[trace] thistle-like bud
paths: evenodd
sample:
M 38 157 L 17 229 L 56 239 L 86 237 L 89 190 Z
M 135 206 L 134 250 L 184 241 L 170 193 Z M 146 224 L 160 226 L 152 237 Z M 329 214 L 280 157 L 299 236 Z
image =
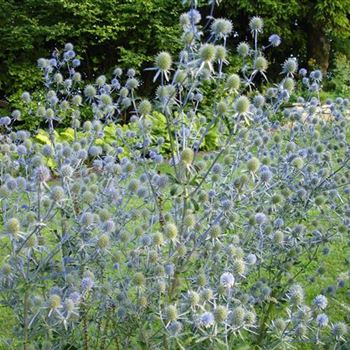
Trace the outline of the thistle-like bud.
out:
M 178 316 L 177 310 L 176 306 L 172 305 L 168 305 L 165 310 L 165 316 L 167 320 L 171 322 L 172 321 L 176 321 Z
M 226 288 L 232 288 L 235 282 L 235 278 L 234 277 L 231 273 L 227 272 L 226 272 L 222 274 L 220 278 L 220 284 L 224 286 Z
M 87 98 L 91 99 L 95 97 L 96 95 L 96 91 L 95 87 L 91 85 L 87 85 L 84 90 L 84 94 Z
M 152 106 L 150 102 L 147 100 L 142 100 L 139 105 L 138 107 L 138 111 L 140 115 L 146 115 L 150 114 L 152 110 Z
M 228 315 L 228 311 L 226 307 L 222 305 L 218 305 L 214 310 L 214 318 L 217 323 L 221 323 L 225 321 L 226 320 Z
M 245 311 L 242 307 L 238 306 L 232 310 L 232 313 L 230 317 L 232 325 L 239 327 L 243 324 L 245 316 Z
M 220 45 L 216 45 L 218 46 L 215 46 L 216 50 L 215 59 L 219 61 L 223 61 L 225 60 L 227 55 L 227 51 L 225 47 Z
M 304 163 L 303 158 L 299 157 L 296 157 L 292 160 L 291 165 L 294 167 L 298 169 L 302 169 L 304 165 Z
M 253 31 L 258 32 L 262 32 L 264 24 L 262 19 L 260 17 L 256 16 L 252 17 L 249 23 L 249 26 L 252 32 Z
M 255 70 L 259 71 L 260 72 L 265 72 L 267 70 L 268 66 L 268 62 L 264 56 L 258 56 L 254 61 L 254 66 Z
M 20 232 L 20 223 L 18 219 L 14 217 L 8 220 L 5 225 L 5 228 L 8 233 L 14 237 L 17 237 Z
M 248 56 L 249 52 L 250 52 L 250 48 L 248 44 L 244 42 L 242 42 L 238 45 L 237 49 L 237 53 L 241 56 L 244 57 Z
M 134 284 L 138 287 L 143 287 L 145 285 L 146 281 L 146 279 L 142 272 L 136 272 L 133 277 Z
M 167 223 L 164 228 L 164 232 L 167 238 L 170 238 L 168 239 L 172 240 L 176 239 L 178 232 L 178 230 L 175 224 L 171 223 Z
M 53 310 L 57 309 L 61 307 L 61 298 L 60 296 L 56 294 L 52 294 L 50 297 L 49 302 L 49 307 L 52 311 Z
M 97 244 L 98 248 L 103 249 L 107 248 L 109 244 L 110 240 L 108 235 L 106 234 L 102 234 L 98 239 Z
M 247 161 L 247 167 L 248 171 L 253 172 L 251 173 L 255 173 L 258 170 L 260 166 L 260 162 L 258 158 L 253 157 Z
M 35 169 L 35 176 L 37 181 L 40 182 L 47 182 L 50 178 L 50 170 L 45 166 L 41 166 L 43 165 L 39 166 Z
M 250 103 L 249 98 L 243 95 L 241 96 L 239 96 L 236 101 L 234 106 L 235 110 L 238 114 L 244 114 L 248 112 L 249 111 Z
M 216 53 L 216 49 L 214 45 L 210 44 L 205 44 L 200 47 L 199 52 L 200 59 L 205 62 L 210 62 L 214 60 L 215 58 Z
M 219 37 L 224 37 L 228 35 L 232 32 L 232 22 L 229 20 L 221 18 L 218 18 L 214 20 L 211 25 L 211 30 L 213 34 Z
M 172 59 L 169 53 L 167 52 L 161 52 L 156 56 L 155 63 L 156 67 L 161 71 L 169 71 L 172 65 Z
M 298 69 L 298 63 L 296 59 L 297 58 L 288 58 L 283 64 L 283 73 L 287 74 L 291 74 L 292 75 L 296 73 Z
M 226 81 L 225 86 L 228 90 L 235 91 L 236 91 L 239 89 L 240 85 L 240 77 L 236 74 L 232 74 L 230 75 L 229 75 Z
M 189 148 L 186 148 L 182 151 L 181 156 L 181 160 L 184 164 L 188 165 L 192 164 L 194 156 L 194 154 L 193 150 Z

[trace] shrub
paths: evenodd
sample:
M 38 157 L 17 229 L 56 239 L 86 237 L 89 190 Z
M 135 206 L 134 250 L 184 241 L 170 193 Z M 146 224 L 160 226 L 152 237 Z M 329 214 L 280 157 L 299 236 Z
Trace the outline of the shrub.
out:
M 17 321 L 13 336 L 5 339 L 6 347 L 65 349 L 151 348 L 176 349 L 228 349 L 244 346 L 265 349 L 290 347 L 298 344 L 327 349 L 346 347 L 348 343 L 348 309 L 337 296 L 345 297 L 349 282 L 348 274 L 331 274 L 337 284 L 309 293 L 308 284 L 319 280 L 325 272 L 327 256 L 337 249 L 343 263 L 340 268 L 347 270 L 345 244 L 350 230 L 349 175 L 349 100 L 329 101 L 331 117 L 329 123 L 324 120 L 318 96 L 321 78 L 318 72 L 305 73 L 304 84 L 310 95 L 298 108 L 284 108 L 292 93 L 298 65 L 295 59 L 288 58 L 283 65 L 281 82 L 265 91 L 255 88 L 254 79 L 259 75 L 267 79 L 264 69 L 255 60 L 264 54 L 257 41 L 264 22 L 256 16 L 249 22 L 254 42 L 252 50 L 246 44 L 240 76 L 225 75 L 223 56 L 215 54 L 218 47 L 225 49 L 230 27 L 228 21 L 211 27 L 214 33 L 205 44 L 201 42 L 201 16 L 194 6 L 181 19 L 185 35 L 191 37 L 177 60 L 162 52 L 157 58 L 154 72 L 159 84 L 154 101 L 145 102 L 136 95 L 140 83 L 133 69 L 123 73 L 117 68 L 111 81 L 101 74 L 94 84 L 84 85 L 77 70 L 74 48 L 70 43 L 52 58 L 38 60 L 47 90 L 44 104 L 37 104 L 28 92 L 22 96 L 24 104 L 47 123 L 48 134 L 43 144 L 34 142 L 27 131 L 13 131 L 14 116 L 1 118 L 1 161 L 2 245 L 3 253 L 0 284 L 1 302 Z M 213 104 L 210 119 L 200 114 L 205 92 L 203 83 L 213 79 L 223 98 Z M 198 153 L 214 126 L 218 131 L 217 150 L 209 154 Z M 69 137 L 63 141 L 55 131 L 55 126 L 65 117 L 72 123 Z M 154 136 L 152 126 L 155 118 L 163 119 L 168 139 Z M 130 112 L 131 127 L 113 127 L 111 123 L 122 119 Z M 92 120 L 79 123 L 82 105 L 91 110 Z M 271 120 L 280 111 L 289 120 L 286 126 Z M 108 134 L 111 139 L 110 144 L 98 142 Z M 165 142 L 169 143 L 169 155 L 162 153 Z

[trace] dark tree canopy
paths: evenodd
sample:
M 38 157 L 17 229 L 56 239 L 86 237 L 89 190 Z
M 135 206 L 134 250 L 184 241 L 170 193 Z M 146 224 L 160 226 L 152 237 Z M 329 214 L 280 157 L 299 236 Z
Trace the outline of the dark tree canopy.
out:
M 61 47 L 66 42 L 72 42 L 83 59 L 83 70 L 90 78 L 102 72 L 107 72 L 118 64 L 124 67 L 135 67 L 141 70 L 151 63 L 155 54 L 163 49 L 175 53 L 180 48 L 180 29 L 178 23 L 178 16 L 187 9 L 179 0 L 17 0 L 0 0 L 0 97 L 6 97 L 20 90 L 31 89 L 38 83 L 40 76 L 35 64 L 38 57 L 48 56 L 55 47 Z M 215 9 L 214 16 L 226 17 L 232 20 L 235 29 L 240 35 L 239 40 L 246 40 L 249 17 L 260 15 L 265 21 L 265 36 L 275 33 L 282 37 L 283 43 L 275 53 L 274 59 L 281 60 L 291 54 L 298 56 L 304 64 L 311 62 L 325 71 L 329 68 L 332 44 L 349 41 L 350 33 L 350 0 L 222 0 L 219 8 Z M 206 1 L 201 1 L 204 14 L 210 14 Z M 230 45 L 233 53 L 239 38 L 231 39 Z M 148 77 L 144 74 L 143 79 L 147 82 Z

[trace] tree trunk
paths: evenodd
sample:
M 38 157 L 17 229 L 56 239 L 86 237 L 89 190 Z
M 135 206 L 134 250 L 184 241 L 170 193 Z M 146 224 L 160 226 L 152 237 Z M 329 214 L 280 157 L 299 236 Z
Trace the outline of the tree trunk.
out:
M 321 24 L 315 23 L 309 23 L 308 30 L 308 36 L 307 41 L 308 39 L 308 60 L 314 60 L 317 66 L 325 73 L 327 72 L 329 66 L 330 52 L 330 41 L 323 28 Z

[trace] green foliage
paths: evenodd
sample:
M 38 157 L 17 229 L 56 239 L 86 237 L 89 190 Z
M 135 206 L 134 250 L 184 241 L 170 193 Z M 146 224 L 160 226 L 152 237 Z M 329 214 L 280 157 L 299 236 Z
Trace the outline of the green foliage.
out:
M 44 56 L 67 41 L 72 41 L 77 49 L 87 59 L 82 63 L 89 79 L 102 71 L 109 71 L 117 64 L 126 68 L 133 66 L 141 71 L 152 62 L 154 55 L 162 49 L 173 53 L 178 51 L 180 34 L 177 16 L 185 10 L 180 1 L 173 0 L 24 0 L 19 2 L 14 0 L 0 0 L 0 62 L 0 94 L 7 98 L 18 91 L 37 89 L 40 76 L 34 65 L 37 57 Z M 247 20 L 257 14 L 265 19 L 265 35 L 274 32 L 283 38 L 283 45 L 277 49 L 275 59 L 279 60 L 292 52 L 308 62 L 307 45 L 310 26 L 318 28 L 331 39 L 346 42 L 350 33 L 349 17 L 350 9 L 350 0 L 326 0 L 308 1 L 294 0 L 286 2 L 282 0 L 233 0 L 220 3 L 216 17 L 222 15 L 231 19 L 237 32 L 245 33 Z M 150 80 L 146 72 L 143 76 L 148 92 L 150 88 L 147 84 Z M 231 38 L 229 45 L 234 46 L 234 40 Z
M 329 84 L 328 89 L 334 90 L 336 94 L 341 96 L 348 97 L 350 94 L 350 63 L 348 57 L 345 55 L 340 53 L 335 56 L 335 67 L 334 67 L 331 81 Z
M 266 41 L 269 34 L 273 32 L 281 36 L 284 43 L 274 53 L 274 58 L 278 60 L 283 57 L 289 54 L 295 54 L 306 63 L 311 58 L 315 58 L 313 55 L 314 47 L 320 47 L 324 36 L 328 42 L 340 41 L 345 42 L 349 39 L 350 33 L 350 24 L 349 20 L 350 6 L 350 0 L 320 0 L 314 1 L 292 0 L 287 2 L 283 0 L 263 0 L 259 1 L 251 0 L 234 0 L 236 1 L 223 2 L 219 9 L 221 13 L 232 20 L 235 25 L 235 29 L 240 33 L 245 33 L 247 20 L 257 14 L 263 18 L 265 23 L 264 30 Z M 311 37 L 317 32 L 318 38 Z M 241 38 L 245 41 L 245 36 Z
M 131 66 L 141 69 L 145 63 L 149 64 L 158 50 L 166 49 L 172 53 L 179 48 L 179 35 L 178 16 L 182 9 L 177 0 L 135 0 L 24 0 L 19 2 L 14 0 L 0 0 L 0 40 L 0 90 L 8 96 L 19 90 L 30 90 L 37 86 L 41 75 L 35 68 L 36 59 L 40 56 L 47 56 L 50 51 L 68 41 L 72 41 L 79 52 L 87 58 L 84 69 L 91 78 L 98 71 L 107 71 L 118 64 L 127 68 Z

